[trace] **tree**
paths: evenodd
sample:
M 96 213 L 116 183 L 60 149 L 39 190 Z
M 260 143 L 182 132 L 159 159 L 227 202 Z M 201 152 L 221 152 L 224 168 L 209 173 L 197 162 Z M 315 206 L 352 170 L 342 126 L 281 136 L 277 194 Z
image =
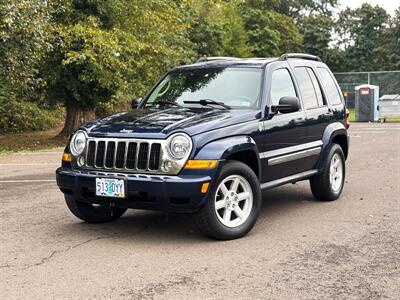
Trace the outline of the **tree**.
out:
M 246 0 L 241 6 L 241 10 L 249 40 L 249 44 L 252 55 L 262 57 L 277 56 L 285 52 L 296 52 L 301 51 L 302 45 L 302 37 L 298 29 L 293 22 L 292 18 L 279 13 L 273 10 L 274 6 L 279 2 L 275 1 L 255 0 Z
M 51 30 L 49 22 L 50 19 L 48 2 L 44 0 L 31 1 L 27 0 L 4 0 L 0 5 L 0 80 L 4 89 L 7 89 L 7 93 L 9 97 L 15 97 L 19 99 L 25 99 L 36 100 L 38 91 L 37 87 L 43 86 L 43 81 L 38 71 L 38 67 L 46 51 L 51 48 L 50 39 Z
M 188 1 L 185 10 L 189 12 L 186 19 L 190 26 L 188 35 L 193 45 L 193 50 L 200 56 L 233 56 L 246 57 L 250 55 L 250 51 L 248 45 L 248 40 L 243 21 L 239 12 L 238 7 L 239 1 L 230 1 L 230 3 L 220 0 L 207 0 L 205 1 Z
M 283 0 L 285 1 L 280 1 L 278 5 L 276 6 L 276 10 L 281 13 L 294 18 L 297 23 L 301 23 L 301 19 L 310 15 L 321 15 L 327 17 L 331 17 L 333 8 L 337 7 L 339 0 Z
M 375 6 L 365 3 L 361 7 L 353 10 L 348 8 L 341 12 L 337 24 L 337 33 L 340 38 L 338 45 L 345 49 L 345 56 L 348 70 L 357 71 L 362 71 L 379 70 L 383 67 L 377 63 L 374 54 L 374 49 L 379 46 L 383 34 L 387 25 L 389 18 L 389 16 L 384 9 L 379 6 Z
M 388 26 L 383 29 L 379 40 L 379 44 L 373 49 L 374 63 L 375 65 L 379 65 L 384 70 L 400 70 L 400 7 L 396 12 L 395 16 L 388 21 Z
M 329 43 L 331 42 L 331 34 L 332 32 L 333 20 L 329 17 L 322 15 L 310 14 L 312 15 L 307 16 L 302 19 L 300 30 L 303 35 L 304 39 L 304 52 L 318 56 L 325 60 L 329 47 Z
M 82 123 L 94 118 L 96 107 L 111 110 L 118 105 L 119 109 L 126 107 L 129 100 L 138 95 L 142 95 L 149 88 L 149 84 L 155 81 L 169 67 L 186 61 L 193 55 L 191 51 L 185 48 L 188 44 L 186 36 L 185 24 L 179 17 L 179 7 L 171 1 L 154 1 L 143 3 L 121 0 L 111 2 L 98 0 L 72 0 L 58 4 L 61 15 L 56 11 L 54 17 L 56 32 L 53 43 L 55 48 L 48 53 L 43 72 L 47 74 L 47 100 L 63 103 L 66 109 L 66 117 L 64 127 L 60 134 L 67 135 Z

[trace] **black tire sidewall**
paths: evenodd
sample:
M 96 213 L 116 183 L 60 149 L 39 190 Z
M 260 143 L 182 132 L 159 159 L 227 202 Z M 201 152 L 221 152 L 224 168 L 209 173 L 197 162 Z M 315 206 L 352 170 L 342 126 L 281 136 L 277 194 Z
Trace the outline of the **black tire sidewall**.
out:
M 92 204 L 80 201 L 76 198 L 70 195 L 65 195 L 65 199 L 67 206 L 74 215 L 78 218 L 86 222 L 91 223 L 98 223 L 114 221 L 123 215 L 127 209 L 125 208 L 114 207 L 111 215 L 111 211 L 108 206 L 104 206 L 94 207 Z
M 314 178 L 313 177 L 311 185 L 314 195 L 318 200 L 331 201 L 338 199 L 342 192 L 344 187 L 346 174 L 346 170 L 345 157 L 342 148 L 337 144 L 332 144 L 326 153 L 328 153 L 325 159 L 323 164 L 322 173 L 318 175 Z M 334 154 L 338 154 L 340 156 L 342 165 L 342 170 L 343 170 L 341 186 L 338 191 L 334 191 L 331 186 L 330 181 L 330 166 L 332 158 Z

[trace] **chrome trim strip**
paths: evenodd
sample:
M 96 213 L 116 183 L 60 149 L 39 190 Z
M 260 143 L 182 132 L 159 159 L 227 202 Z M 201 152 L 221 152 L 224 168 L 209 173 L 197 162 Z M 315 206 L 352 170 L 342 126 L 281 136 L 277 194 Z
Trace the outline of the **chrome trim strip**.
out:
M 300 159 L 305 158 L 310 156 L 319 155 L 321 151 L 321 147 L 317 147 L 319 148 L 314 148 L 294 153 L 276 157 L 268 160 L 268 165 L 271 166 L 277 165 L 283 163 L 289 162 L 291 161 Z
M 306 150 L 310 148 L 321 147 L 323 144 L 322 140 L 317 140 L 319 141 L 315 141 L 302 144 L 294 146 L 286 147 L 279 149 L 263 152 L 259 154 L 260 159 L 270 158 L 272 157 L 279 156 L 299 151 Z
M 318 170 L 314 169 L 312 170 L 307 171 L 297 174 L 293 175 L 279 179 L 261 184 L 260 186 L 262 190 L 265 190 L 289 183 L 291 183 L 306 179 L 318 173 Z

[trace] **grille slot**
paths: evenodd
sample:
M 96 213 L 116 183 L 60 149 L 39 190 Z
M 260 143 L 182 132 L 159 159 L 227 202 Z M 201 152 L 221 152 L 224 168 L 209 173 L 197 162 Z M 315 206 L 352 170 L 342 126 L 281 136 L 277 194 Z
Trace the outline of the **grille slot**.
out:
M 98 167 L 103 167 L 104 163 L 105 151 L 105 141 L 100 141 L 97 143 L 97 147 L 95 155 L 95 166 Z
M 137 169 L 143 170 L 147 169 L 147 163 L 148 157 L 149 147 L 148 143 L 140 143 L 138 156 L 137 163 Z
M 126 167 L 128 169 L 134 169 L 135 167 L 136 157 L 137 147 L 137 143 L 133 142 L 130 142 L 128 148 L 127 152 Z
M 152 143 L 150 154 L 149 162 L 149 166 L 148 168 L 152 170 L 156 170 L 159 168 L 160 160 L 161 149 L 161 145 L 157 143 L 153 144 Z
M 119 142 L 116 154 L 115 167 L 118 168 L 123 168 L 124 166 L 125 148 L 126 147 L 125 142 Z
M 86 167 L 100 169 L 107 169 L 124 170 L 132 172 L 141 172 L 158 171 L 161 165 L 162 147 L 160 142 L 153 142 L 150 140 L 144 141 L 140 140 L 136 141 L 121 139 L 93 138 L 88 141 L 86 156 Z
M 94 162 L 96 146 L 96 142 L 94 141 L 90 141 L 88 144 L 88 150 L 87 158 L 86 162 L 87 166 L 92 167 L 94 166 Z
M 115 146 L 115 142 L 109 142 L 107 145 L 106 158 L 105 163 L 105 167 L 108 168 L 112 168 L 114 165 L 114 156 Z

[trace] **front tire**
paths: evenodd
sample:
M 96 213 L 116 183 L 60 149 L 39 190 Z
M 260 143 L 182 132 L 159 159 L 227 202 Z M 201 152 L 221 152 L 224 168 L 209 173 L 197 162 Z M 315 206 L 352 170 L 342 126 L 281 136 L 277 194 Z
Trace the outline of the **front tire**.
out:
M 109 206 L 101 205 L 96 205 L 89 203 L 79 201 L 74 197 L 70 195 L 65 195 L 65 200 L 67 205 L 69 209 L 72 213 L 74 215 L 78 218 L 86 222 L 91 223 L 99 223 L 115 221 L 120 217 L 126 212 L 127 208 L 112 207 L 112 210 Z
M 210 237 L 220 240 L 229 240 L 242 237 L 248 233 L 255 224 L 261 208 L 261 193 L 259 181 L 252 169 L 243 163 L 236 161 L 228 161 L 222 168 L 217 184 L 213 191 L 210 191 L 207 203 L 196 215 L 196 220 L 200 230 Z
M 332 144 L 328 150 L 328 154 L 323 164 L 323 168 L 321 173 L 311 178 L 310 181 L 311 190 L 315 198 L 320 201 L 332 201 L 338 199 L 343 189 L 345 180 L 345 157 L 342 148 L 337 144 Z

